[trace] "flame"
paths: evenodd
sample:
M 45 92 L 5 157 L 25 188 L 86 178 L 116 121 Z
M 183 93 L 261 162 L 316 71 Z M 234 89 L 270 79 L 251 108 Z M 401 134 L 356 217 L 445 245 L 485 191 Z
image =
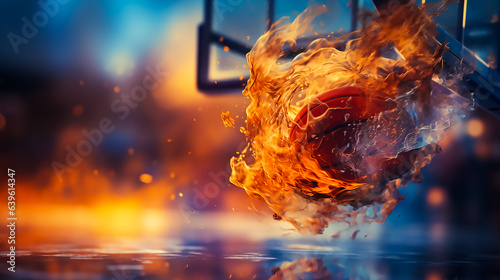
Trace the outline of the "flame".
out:
M 225 127 L 234 127 L 234 123 L 235 123 L 234 119 L 230 116 L 230 112 L 228 111 L 226 112 L 222 112 L 221 115 L 222 120 Z
M 279 280 L 288 279 L 292 280 L 299 279 L 304 279 L 304 275 L 308 274 L 317 279 L 329 279 L 333 276 L 327 269 L 324 265 L 321 259 L 313 258 L 304 258 L 291 262 L 285 261 L 281 267 L 277 267 L 273 269 L 273 276 L 268 280 Z
M 284 48 L 291 47 L 294 52 L 297 48 L 297 39 L 313 31 L 313 18 L 326 11 L 325 5 L 309 7 L 290 24 L 283 19 L 274 24 L 268 32 L 261 36 L 247 56 L 251 76 L 243 93 L 251 102 L 247 108 L 247 125 L 244 131 L 248 144 L 240 155 L 231 159 L 231 182 L 244 189 L 249 195 L 262 198 L 276 214 L 274 219 L 288 221 L 300 232 L 321 233 L 332 222 L 347 222 L 351 227 L 361 222 L 383 222 L 402 198 L 398 190 L 409 182 L 421 182 L 420 169 L 429 163 L 434 155 L 440 151 L 438 143 L 470 103 L 459 95 L 458 81 L 464 73 L 464 69 L 442 69 L 442 56 L 446 48 L 435 39 L 437 33 L 433 18 L 443 10 L 446 3 L 416 6 L 409 2 L 387 17 L 366 13 L 363 17 L 363 29 L 335 38 L 330 36 L 313 41 L 306 50 L 289 61 L 284 60 Z M 351 145 L 333 148 L 332 154 L 341 159 L 344 170 L 334 168 L 324 169 L 319 163 L 320 155 L 315 154 L 317 146 L 328 140 L 328 133 L 320 130 L 334 113 L 361 106 L 361 115 L 369 116 L 364 122 L 350 123 L 350 114 L 345 114 L 345 124 L 355 131 Z M 351 86 L 361 92 L 362 106 L 348 98 L 342 106 L 333 108 L 321 100 L 322 93 Z M 303 124 L 296 120 L 302 109 L 307 115 L 307 123 Z M 298 126 L 303 136 L 295 139 L 289 133 Z M 372 108 L 381 100 L 385 102 L 384 108 L 378 112 Z M 321 115 L 313 114 L 312 107 L 323 106 Z M 346 179 L 341 176 L 347 170 L 352 173 L 354 179 Z M 345 41 L 345 50 L 339 49 Z M 311 135 L 310 130 L 320 134 Z

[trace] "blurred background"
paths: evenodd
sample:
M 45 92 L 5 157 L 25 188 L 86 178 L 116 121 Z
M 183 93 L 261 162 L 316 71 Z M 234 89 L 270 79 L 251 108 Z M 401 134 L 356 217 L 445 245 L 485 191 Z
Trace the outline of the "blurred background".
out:
M 410 185 L 402 191 L 406 197 L 384 224 L 362 225 L 355 240 L 350 232 L 331 238 L 344 225 L 334 225 L 322 236 L 302 236 L 292 230 L 290 225 L 275 220 L 262 202 L 249 198 L 243 190 L 229 183 L 229 159 L 243 148 L 245 138 L 238 128 L 245 126 L 247 99 L 240 94 L 249 75 L 245 54 L 274 21 L 284 16 L 294 18 L 311 3 L 326 4 L 329 10 L 321 27 L 325 34 L 343 34 L 361 27 L 355 15 L 363 9 L 375 10 L 374 2 L 367 0 L 308 1 L 260 0 L 206 0 L 164 1 L 154 0 L 88 1 L 66 0 L 16 1 L 8 0 L 0 2 L 0 32 L 3 36 L 0 45 L 0 168 L 4 189 L 0 197 L 7 205 L 7 167 L 16 170 L 16 231 L 17 268 L 14 274 L 3 267 L 0 276 L 6 279 L 270 279 L 274 268 L 286 261 L 313 259 L 323 264 L 330 273 L 307 274 L 318 279 L 500 279 L 500 122 L 493 105 L 475 108 L 441 143 L 443 150 L 423 172 L 424 183 Z M 475 54 L 475 58 L 492 73 L 496 73 L 500 51 L 500 2 L 467 0 L 449 5 L 447 12 L 436 19 L 440 27 Z M 1 258 L 6 260 L 8 231 L 4 225 L 0 233 Z M 224 127 L 220 115 L 227 110 L 235 120 L 235 127 Z M 0 213 L 2 220 L 7 222 L 8 212 L 6 206 Z M 496 88 L 486 90 L 494 97 L 498 89 L 498 81 L 493 81 Z

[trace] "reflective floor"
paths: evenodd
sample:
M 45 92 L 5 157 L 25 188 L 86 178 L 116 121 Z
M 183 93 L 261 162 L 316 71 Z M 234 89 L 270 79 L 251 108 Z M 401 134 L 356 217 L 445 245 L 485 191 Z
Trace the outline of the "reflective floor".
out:
M 353 279 L 425 279 L 429 280 L 450 279 L 500 279 L 500 255 L 496 245 L 474 246 L 470 244 L 458 244 L 444 248 L 440 246 L 424 246 L 382 245 L 369 242 L 347 240 L 325 244 L 318 242 L 284 243 L 278 240 L 270 240 L 263 243 L 233 242 L 213 242 L 206 244 L 172 245 L 162 250 L 151 250 L 123 249 L 119 251 L 103 249 L 65 248 L 45 250 L 37 253 L 29 252 L 18 252 L 18 256 L 15 274 L 4 270 L 0 274 L 0 279 L 101 279 L 118 280 L 161 279 Z

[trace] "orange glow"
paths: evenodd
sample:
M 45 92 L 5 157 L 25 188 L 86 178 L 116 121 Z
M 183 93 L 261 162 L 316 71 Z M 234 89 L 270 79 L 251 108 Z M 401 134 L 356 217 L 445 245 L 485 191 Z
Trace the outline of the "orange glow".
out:
M 81 105 L 77 105 L 73 107 L 72 112 L 73 116 L 80 116 L 84 111 L 84 107 Z
M 151 161 L 146 157 L 139 141 L 133 156 L 123 156 L 123 170 L 102 162 L 106 154 L 96 150 L 82 161 L 81 165 L 64 175 L 62 181 L 58 180 L 49 164 L 42 165 L 38 173 L 19 178 L 19 216 L 22 221 L 19 228 L 20 248 L 31 248 L 40 244 L 73 244 L 88 243 L 98 247 L 109 242 L 122 244 L 127 248 L 144 237 L 157 238 L 152 232 L 164 231 L 161 237 L 170 236 L 175 237 L 187 227 L 199 229 L 198 218 L 193 216 L 189 221 L 197 226 L 188 225 L 179 214 L 178 203 L 188 203 L 194 187 L 202 189 L 206 182 L 205 176 L 211 171 L 217 172 L 225 170 L 227 162 L 221 154 L 231 141 L 243 139 L 236 129 L 225 129 L 220 123 L 220 113 L 222 109 L 232 109 L 237 103 L 239 109 L 236 113 L 243 114 L 245 98 L 235 94 L 210 96 L 198 91 L 194 82 L 196 78 L 196 36 L 185 36 L 197 27 L 197 14 L 182 18 L 184 23 L 165 33 L 166 45 L 159 46 L 159 51 L 163 52 L 164 65 L 176 65 L 175 69 L 170 69 L 168 77 L 150 95 L 167 113 L 175 115 L 175 120 L 157 131 L 161 144 L 157 160 Z M 64 160 L 66 144 L 74 147 L 82 138 L 82 129 L 92 130 L 94 123 L 85 123 L 83 127 L 67 127 L 57 135 L 59 145 L 52 156 Z M 241 236 L 242 232 L 254 237 L 251 229 L 256 227 L 256 222 L 250 225 L 246 221 L 239 224 L 237 220 L 222 221 L 216 220 L 226 230 L 233 225 L 246 230 L 237 232 L 234 236 Z M 159 170 L 149 184 L 142 183 L 139 176 L 146 171 L 144 166 L 152 166 Z M 149 104 L 141 103 L 128 121 L 137 117 Z M 111 116 L 110 112 L 93 112 L 96 118 Z M 224 198 L 226 193 L 220 192 L 221 206 L 230 201 Z M 238 192 L 237 199 L 242 200 L 247 197 L 244 192 Z M 3 112 L 7 118 L 7 129 L 11 126 L 9 115 Z M 76 80 L 74 86 L 83 86 L 85 82 Z M 0 211 L 0 216 L 4 221 L 6 211 Z M 108 91 L 113 94 L 114 88 L 112 83 Z M 156 221 L 160 228 L 151 226 Z M 185 195 L 179 200 L 179 191 Z M 122 151 L 127 155 L 128 146 Z M 151 217 L 150 221 L 143 221 L 147 217 Z M 109 217 L 119 221 L 108 221 Z
M 480 159 L 485 159 L 493 155 L 491 153 L 492 148 L 490 144 L 488 142 L 484 141 L 478 141 L 474 146 L 474 151 L 476 156 Z
M 432 272 L 427 275 L 426 280 L 441 280 L 443 279 L 441 275 L 440 274 L 435 272 Z
M 142 214 L 140 218 L 142 222 L 143 226 L 143 229 L 150 234 L 161 234 L 165 232 L 166 230 L 166 224 L 165 222 L 167 218 L 166 213 L 167 212 L 160 210 L 162 209 L 147 209 L 142 211 L 141 210 Z
M 476 138 L 481 136 L 484 132 L 484 125 L 482 121 L 478 119 L 470 119 L 467 123 L 467 132 L 469 135 L 470 136 Z
M 147 184 L 151 183 L 153 181 L 153 177 L 149 174 L 145 173 L 140 175 L 140 181 Z
M 117 93 L 121 90 L 120 89 L 117 85 L 115 88 L 114 86 L 114 92 Z
M 442 205 L 446 198 L 446 194 L 444 190 L 442 188 L 438 187 L 434 187 L 428 191 L 427 196 L 427 201 L 430 206 L 435 207 Z
M 165 179 L 160 179 L 138 188 L 132 186 L 130 182 L 122 183 L 112 183 L 111 177 L 104 172 L 96 169 L 87 169 L 84 165 L 65 176 L 64 181 L 59 181 L 55 176 L 51 178 L 52 173 L 46 173 L 42 172 L 19 182 L 16 187 L 27 191 L 16 192 L 16 200 L 25 207 L 19 207 L 16 213 L 18 218 L 24 222 L 19 225 L 18 237 L 20 248 L 33 249 L 40 244 L 57 244 L 70 243 L 98 247 L 109 242 L 117 244 L 123 242 L 144 236 L 155 237 L 164 235 L 168 232 L 174 234 L 176 230 L 170 228 L 169 223 L 183 223 L 164 208 L 170 203 L 169 196 L 174 190 Z M 2 212 L 0 218 L 5 219 L 6 212 Z M 41 189 L 41 178 L 46 181 Z M 129 246 L 133 245 L 128 241 Z
M 6 121 L 4 115 L 0 113 L 0 131 L 4 129 L 6 125 Z
M 228 46 L 224 46 L 224 48 L 223 48 L 225 52 L 229 52 L 230 48 Z

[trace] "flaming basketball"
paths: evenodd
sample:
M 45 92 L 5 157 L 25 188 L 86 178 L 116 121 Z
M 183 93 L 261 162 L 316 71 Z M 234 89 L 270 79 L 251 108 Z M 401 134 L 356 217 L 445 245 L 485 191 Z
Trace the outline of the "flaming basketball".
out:
M 394 166 L 407 158 L 409 153 L 402 153 L 396 158 L 381 158 L 379 163 L 380 169 L 370 176 L 366 174 L 357 174 L 355 170 L 343 162 L 341 156 L 337 151 L 341 151 L 345 154 L 351 154 L 355 151 L 358 128 L 363 123 L 383 112 L 394 107 L 394 103 L 387 100 L 383 93 L 372 92 L 368 89 L 364 89 L 357 87 L 343 87 L 319 95 L 316 102 L 309 103 L 302 109 L 294 120 L 295 124 L 290 132 L 290 140 L 298 143 L 297 148 L 298 154 L 303 149 L 308 149 L 313 157 L 317 160 L 319 165 L 334 178 L 346 181 L 365 181 L 371 179 L 384 179 L 380 175 L 392 170 Z M 408 169 L 393 171 L 391 178 L 402 176 Z
M 251 75 L 243 94 L 251 100 L 247 110 L 247 126 L 244 131 L 249 143 L 241 154 L 231 160 L 232 171 L 231 182 L 245 189 L 248 194 L 263 199 L 275 213 L 275 217 L 291 223 L 298 231 L 320 233 L 332 222 L 346 222 L 353 226 L 361 222 L 383 222 L 402 198 L 398 190 L 409 182 L 421 181 L 420 169 L 427 164 L 440 149 L 438 143 L 457 119 L 457 115 L 468 106 L 468 102 L 459 96 L 457 82 L 463 73 L 441 69 L 442 57 L 445 47 L 434 40 L 437 33 L 432 17 L 438 14 L 442 6 L 425 5 L 417 7 L 410 3 L 399 8 L 398 12 L 386 17 L 371 15 L 370 24 L 346 36 L 321 38 L 314 41 L 290 62 L 283 61 L 284 46 L 296 46 L 296 39 L 313 30 L 312 19 L 327 10 L 325 6 L 310 7 L 289 24 L 279 20 L 266 34 L 261 36 L 247 57 Z M 345 42 L 345 50 L 337 48 Z M 392 56 L 383 54 L 392 49 Z

